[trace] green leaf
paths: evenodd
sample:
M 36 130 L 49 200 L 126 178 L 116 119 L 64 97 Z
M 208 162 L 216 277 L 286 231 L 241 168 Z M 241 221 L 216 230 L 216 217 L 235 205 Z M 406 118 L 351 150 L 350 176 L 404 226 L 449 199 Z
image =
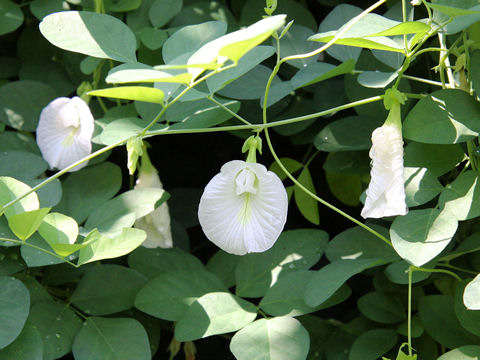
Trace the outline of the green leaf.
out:
M 118 0 L 120 1 L 112 0 L 106 0 L 104 4 L 105 7 L 108 12 L 126 12 L 134 10 L 139 8 L 142 2 L 141 0 Z
M 337 66 L 332 65 L 328 63 L 320 62 L 316 62 L 309 64 L 305 67 L 301 69 L 293 76 L 291 80 L 292 84 L 295 89 L 307 86 L 341 75 L 353 72 L 355 65 L 354 59 L 350 59 Z
M 101 234 L 97 230 L 93 230 L 85 239 L 83 245 L 88 244 L 88 246 L 82 247 L 79 252 L 78 265 L 83 265 L 83 264 L 99 260 L 119 257 L 128 254 L 142 244 L 146 237 L 146 233 L 142 230 L 131 228 L 123 228 L 120 234 L 111 238 Z
M 478 49 L 473 51 L 470 55 L 470 74 L 471 78 L 472 86 L 474 90 L 478 97 L 480 94 L 480 49 Z
M 303 164 L 299 162 L 296 160 L 289 158 L 280 158 L 280 160 L 284 167 L 292 174 L 299 170 L 303 167 Z M 273 162 L 269 169 L 271 171 L 275 173 L 282 181 L 288 178 L 287 177 L 287 176 L 280 167 L 277 162 Z
M 142 42 L 147 48 L 151 50 L 155 50 L 160 49 L 168 38 L 167 31 L 162 29 L 158 29 L 150 27 L 144 27 L 140 32 L 140 38 Z
M 454 302 L 451 297 L 444 295 L 430 295 L 420 297 L 418 304 L 418 309 L 421 321 L 424 326 L 426 331 L 435 341 L 448 348 L 452 349 L 466 345 L 479 343 L 480 339 L 477 337 L 468 333 L 461 325 L 454 312 Z
M 143 326 L 137 320 L 130 318 L 111 318 L 89 317 L 75 338 L 72 351 L 75 359 L 80 360 L 100 359 L 123 360 L 150 360 L 151 356 L 148 336 Z
M 166 117 L 167 121 L 176 123 L 169 127 L 169 129 L 174 130 L 180 129 L 205 128 L 220 124 L 233 117 L 231 113 L 227 111 L 220 106 L 208 100 L 204 99 L 205 100 L 193 101 L 184 103 L 178 102 L 170 107 L 166 112 Z M 234 113 L 238 112 L 240 108 L 240 102 L 232 100 L 221 99 L 217 99 L 217 101 Z
M 122 180 L 120 167 L 110 162 L 104 162 L 94 166 L 89 166 L 81 171 L 72 173 L 62 182 L 63 194 L 62 200 L 55 210 L 66 214 L 74 218 L 78 223 L 82 223 L 95 209 L 113 197 L 119 190 L 121 186 Z M 95 184 L 95 186 L 90 186 L 90 184 Z
M 320 221 L 319 214 L 318 205 L 316 200 L 306 193 L 299 187 L 295 184 L 294 189 L 295 201 L 297 206 L 301 213 L 307 220 L 316 225 L 319 225 Z M 316 191 L 313 182 L 309 169 L 305 167 L 302 171 L 297 179 L 300 183 L 314 194 L 316 195 Z
M 335 173 L 348 174 L 369 174 L 371 169 L 368 155 L 366 151 L 343 151 L 339 152 L 335 152 L 329 153 L 323 165 L 323 169 L 327 172 Z
M 110 145 L 122 140 L 126 140 L 133 136 L 137 136 L 148 124 L 145 120 L 134 117 L 126 117 L 128 118 L 123 118 L 113 121 L 106 126 L 100 136 L 100 142 L 106 145 Z M 156 130 L 166 128 L 164 125 L 155 125 L 149 130 Z
M 32 306 L 29 321 L 40 331 L 43 342 L 43 359 L 58 359 L 70 352 L 73 340 L 78 331 L 82 327 L 82 323 L 80 319 L 66 304 L 62 304 L 49 300 L 38 302 Z
M 0 350 L 0 360 L 43 360 L 43 342 L 40 333 L 34 326 L 29 323 L 26 323 L 20 335 L 8 346 Z
M 349 353 L 348 360 L 376 360 L 380 356 L 386 353 L 394 347 L 398 338 L 395 330 L 387 329 L 374 329 L 361 334 L 354 342 Z
M 411 265 L 407 262 L 403 260 L 389 264 L 385 270 L 385 274 L 388 279 L 395 284 L 400 284 L 405 285 L 409 283 L 408 276 L 408 270 Z M 431 272 L 414 271 L 412 275 L 412 283 L 416 283 L 424 280 L 431 276 Z M 430 266 L 423 265 L 423 268 L 430 268 Z
M 27 318 L 29 314 L 30 298 L 28 290 L 21 281 L 12 277 L 0 276 L 0 317 L 2 320 L 0 323 L 0 349 L 4 348 L 15 340 L 20 334 Z
M 398 77 L 398 72 L 391 72 L 369 71 L 363 71 L 357 78 L 357 80 L 362 86 L 370 88 L 385 88 L 394 80 Z
M 51 213 L 46 216 L 38 229 L 39 233 L 56 253 L 63 257 L 68 256 L 87 245 L 84 244 L 74 244 L 77 239 L 79 230 L 77 222 L 72 218 L 60 213 Z
M 439 206 L 452 214 L 458 221 L 471 219 L 480 215 L 480 200 L 479 196 L 480 188 L 479 179 L 476 172 L 471 170 L 463 173 L 455 179 L 452 183 L 448 184 L 442 192 L 439 199 Z
M 308 353 L 310 342 L 308 333 L 298 320 L 289 317 L 277 317 L 268 319 L 260 319 L 248 325 L 234 335 L 230 344 L 230 350 L 238 360 L 302 360 L 306 359 Z
M 257 46 L 239 60 L 237 65 L 233 68 L 216 74 L 206 80 L 207 85 L 211 93 L 214 93 L 220 90 L 233 81 L 254 68 L 263 61 L 271 56 L 274 52 L 274 48 L 270 46 Z
M 35 178 L 44 172 L 48 167 L 48 165 L 41 156 L 28 152 L 11 150 L 13 151 L 7 151 L 0 153 L 0 176 L 9 176 L 15 178 L 19 178 L 23 179 L 28 178 Z
M 439 145 L 435 144 L 426 144 L 414 142 L 410 142 L 405 148 L 404 155 L 404 167 L 419 167 L 428 169 L 438 177 L 446 173 L 458 165 L 464 159 L 465 155 L 463 150 L 460 145 L 456 144 Z
M 254 321 L 257 315 L 257 311 L 255 305 L 232 294 L 223 292 L 212 292 L 204 295 L 195 300 L 185 312 L 182 318 L 176 323 L 175 330 L 175 339 L 182 342 L 195 340 L 214 335 L 232 332 L 243 328 L 248 324 Z
M 412 210 L 404 216 L 396 217 L 390 229 L 390 235 L 393 247 L 400 256 L 410 263 L 416 266 L 422 266 L 437 256 L 449 243 L 457 230 L 458 222 L 455 218 L 454 214 L 444 210 L 432 209 L 423 209 L 421 210 Z
M 122 62 L 136 62 L 136 41 L 134 35 L 127 25 L 120 20 L 110 15 L 84 11 L 70 11 L 51 14 L 44 18 L 39 26 L 42 35 L 49 41 L 56 46 L 65 50 L 76 52 L 95 57 L 116 60 Z
M 15 131 L 6 131 L 0 134 L 0 151 L 11 151 L 15 150 L 28 152 L 40 155 L 40 151 L 35 141 L 31 136 Z
M 7 83 L 7 84 L 0 86 L 0 122 L 10 126 L 15 129 L 29 131 L 36 131 L 37 126 L 41 111 L 49 103 L 56 98 L 56 91 L 49 86 L 41 82 L 28 80 L 21 80 Z
M 286 15 L 278 15 L 265 18 L 253 24 L 246 28 L 223 36 L 204 45 L 191 56 L 188 60 L 187 64 L 208 64 L 214 62 L 222 64 L 228 59 L 235 63 L 249 51 L 261 43 L 284 24 Z M 197 78 L 205 69 L 189 69 L 189 72 L 193 75 L 193 79 Z
M 476 345 L 465 345 L 447 352 L 441 356 L 436 360 L 475 360 L 480 358 L 480 346 Z
M 315 50 L 318 46 L 314 43 L 306 41 L 314 32 L 310 28 L 294 23 L 280 40 L 280 57 L 283 58 L 288 56 L 308 53 Z M 315 64 L 317 60 L 315 57 L 306 57 L 308 58 L 287 61 L 287 63 L 299 69 L 303 69 L 311 64 Z
M 373 291 L 365 294 L 358 299 L 357 305 L 360 312 L 369 319 L 382 324 L 394 324 L 403 321 L 406 317 L 406 310 L 404 304 L 396 293 L 390 292 Z
M 210 258 L 206 266 L 209 271 L 213 273 L 229 288 L 235 285 L 235 270 L 238 263 L 241 257 L 239 256 L 227 253 L 223 250 L 219 250 Z
M 87 94 L 91 96 L 96 96 L 114 98 L 127 100 L 131 100 L 148 102 L 152 103 L 163 104 L 164 94 L 162 90 L 152 87 L 138 86 L 127 86 L 123 87 L 115 87 L 91 91 Z
M 204 266 L 198 258 L 178 248 L 165 249 L 161 248 L 150 249 L 144 247 L 140 247 L 128 255 L 128 264 L 131 268 L 136 270 L 150 279 L 152 279 L 161 274 L 181 270 L 189 270 L 193 272 L 206 270 Z
M 470 283 L 470 280 L 464 280 L 461 282 L 457 283 L 454 298 L 454 308 L 457 319 L 459 320 L 461 324 L 466 330 L 475 335 L 480 336 L 480 312 L 472 309 L 468 309 L 464 303 L 464 294 L 466 286 Z
M 23 195 L 32 189 L 29 186 L 13 178 L 9 177 L 0 177 L 0 205 L 4 206 L 9 202 Z M 5 216 L 8 218 L 16 214 L 39 209 L 39 203 L 37 195 L 35 193 L 31 193 L 5 210 Z
M 46 185 L 36 191 L 41 207 L 47 207 L 51 208 L 58 204 L 62 197 L 62 185 L 59 179 L 55 179 Z M 24 183 L 32 187 L 36 186 L 45 180 L 45 178 L 41 178 L 37 179 L 24 179 Z
M 127 310 L 133 306 L 135 297 L 139 290 L 147 283 L 147 279 L 135 270 L 122 266 L 111 264 L 105 264 L 88 269 L 80 281 L 71 297 L 71 302 L 78 308 L 87 314 L 96 316 L 101 315 L 107 315 Z
M 97 207 L 89 216 L 85 224 L 85 228 L 91 230 L 97 228 L 100 233 L 113 236 L 117 235 L 123 228 L 132 226 L 135 220 L 144 216 L 150 213 L 168 199 L 168 195 L 163 189 L 153 188 L 144 188 L 131 190 L 123 193 Z
M 8 0 L 0 0 L 0 36 L 14 31 L 21 26 L 24 20 L 24 16 L 22 11 L 19 5 L 15 3 Z
M 398 256 L 392 248 L 392 247 L 387 244 L 374 235 L 362 228 L 358 226 L 346 230 L 337 235 L 329 241 L 325 254 L 329 261 L 332 262 L 343 259 L 380 259 L 386 263 L 399 260 Z M 373 229 L 388 238 L 388 230 L 378 225 L 374 225 L 370 224 L 369 226 Z
M 362 176 L 357 174 L 346 174 L 338 173 L 326 172 L 326 178 L 329 188 L 334 196 L 342 202 L 347 205 L 352 206 L 357 206 L 360 202 L 360 197 L 363 191 L 364 187 L 364 182 Z
M 183 0 L 155 0 L 151 6 L 148 14 L 150 20 L 154 27 L 159 28 L 164 26 L 180 12 L 183 6 Z
M 479 299 L 480 287 L 480 273 L 471 281 L 466 285 L 463 296 L 463 302 L 467 309 L 472 310 L 480 310 L 480 303 Z
M 346 300 L 351 294 L 351 289 L 346 285 L 340 288 L 329 298 L 321 304 L 315 307 L 310 307 L 305 303 L 303 294 L 309 281 L 314 274 L 313 271 L 302 270 L 293 272 L 279 278 L 277 282 L 269 289 L 259 304 L 262 310 L 271 315 L 276 316 L 294 316 L 303 315 L 333 306 Z
M 362 9 L 356 6 L 342 3 L 336 6 L 322 21 L 319 27 L 319 31 L 325 32 L 338 29 L 348 22 L 350 20 L 361 13 Z M 334 58 L 342 62 L 351 59 L 356 62 L 360 55 L 362 49 L 341 45 L 333 45 L 326 50 L 327 53 Z
M 173 75 L 165 71 L 156 70 L 152 67 L 144 65 L 140 63 L 126 63 L 118 66 L 110 70 L 105 81 L 112 84 L 125 83 L 146 82 L 151 83 L 158 82 L 188 84 L 191 79 L 191 75 L 187 72 Z
M 51 255 L 47 252 L 52 252 L 52 248 L 48 244 L 37 232 L 28 239 L 28 243 L 36 247 L 24 245 L 21 246 L 21 255 L 28 267 L 35 267 L 52 265 L 62 263 L 65 261 L 61 258 Z M 46 251 L 41 251 L 40 249 L 44 249 Z M 70 257 L 69 260 L 73 260 Z
M 361 272 L 366 269 L 380 264 L 382 261 L 370 259 L 341 259 L 333 262 L 323 267 L 314 274 L 309 281 L 305 289 L 305 303 L 310 306 L 314 307 L 321 304 L 331 296 L 351 277 Z
M 259 297 L 263 296 L 279 277 L 298 270 L 307 270 L 316 263 L 320 259 L 327 244 L 328 238 L 328 234 L 324 231 L 313 229 L 298 229 L 283 232 L 272 248 L 262 253 L 253 253 L 245 255 L 241 257 L 236 268 L 235 276 L 236 280 L 236 294 L 243 297 Z
M 24 241 L 30 237 L 34 232 L 36 232 L 45 216 L 50 212 L 50 208 L 41 208 L 41 209 L 29 211 L 11 216 L 8 220 L 9 227 L 15 235 L 19 238 Z
M 406 203 L 409 208 L 424 204 L 436 197 L 443 189 L 443 187 L 434 174 L 426 168 L 420 168 L 404 167 L 405 188 L 406 198 Z
M 202 46 L 207 43 L 225 34 L 227 27 L 227 23 L 220 21 L 210 21 L 199 24 L 182 27 L 167 39 L 162 48 L 162 56 L 166 64 L 170 64 L 171 63 L 180 56 L 184 54 L 192 54 Z
M 377 118 L 359 115 L 360 116 L 351 116 L 334 121 L 325 126 L 315 137 L 314 144 L 318 150 L 331 152 L 336 151 L 365 150 L 369 149 L 371 146 L 371 135 L 374 129 L 382 125 L 382 121 Z
M 446 144 L 461 143 L 479 136 L 480 128 L 480 104 L 464 91 L 455 89 L 447 89 L 434 92 L 420 100 L 410 111 L 403 124 L 403 134 L 405 138 L 423 143 Z
M 444 26 L 445 32 L 448 35 L 457 33 L 467 28 L 476 22 L 480 19 L 480 6 L 474 6 L 470 9 L 466 9 L 465 6 L 468 6 L 468 2 L 463 3 L 459 3 L 458 5 L 465 5 L 460 7 L 452 6 L 448 6 L 441 4 L 428 4 L 429 7 L 435 10 L 434 17 L 440 12 L 446 15 L 453 20 Z
M 206 294 L 214 292 L 227 292 L 226 288 L 216 276 L 205 270 L 198 270 L 194 272 L 190 270 L 180 270 L 161 274 L 153 279 L 138 292 L 135 301 L 135 307 L 148 314 L 159 318 L 171 321 L 176 321 L 182 318 L 189 307 L 196 299 Z

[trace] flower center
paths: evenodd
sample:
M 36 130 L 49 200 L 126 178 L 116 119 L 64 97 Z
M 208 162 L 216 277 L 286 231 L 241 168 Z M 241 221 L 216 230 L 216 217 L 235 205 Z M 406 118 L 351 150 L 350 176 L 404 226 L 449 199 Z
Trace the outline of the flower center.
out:
M 235 179 L 235 192 L 237 196 L 247 193 L 256 194 L 257 192 L 257 184 L 258 184 L 255 173 L 254 173 L 246 167 L 238 173 Z

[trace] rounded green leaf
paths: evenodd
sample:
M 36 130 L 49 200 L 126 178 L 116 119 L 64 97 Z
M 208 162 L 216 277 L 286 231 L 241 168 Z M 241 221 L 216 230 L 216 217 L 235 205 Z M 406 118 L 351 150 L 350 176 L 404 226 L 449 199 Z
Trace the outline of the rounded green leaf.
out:
M 30 5 L 30 10 L 37 19 L 42 20 L 46 16 L 52 13 L 68 10 L 70 8 L 64 0 L 33 0 Z
M 235 283 L 235 269 L 241 257 L 236 255 L 230 254 L 222 250 L 218 250 L 209 260 L 206 266 L 209 271 L 215 274 L 218 278 L 222 280 L 224 284 L 228 287 L 232 287 Z
M 70 308 L 63 304 L 48 300 L 38 302 L 32 306 L 29 322 L 35 325 L 41 333 L 44 346 L 43 359 L 58 359 L 70 352 L 73 340 L 78 331 L 81 327 L 81 321 Z
M 12 277 L 0 276 L 0 317 L 2 320 L 0 323 L 0 350 L 14 341 L 21 332 L 24 326 L 26 320 L 29 314 L 30 298 L 28 290 L 21 281 Z
M 294 316 L 303 315 L 333 306 L 344 301 L 351 295 L 351 288 L 346 284 L 338 289 L 336 292 L 320 305 L 313 307 L 309 306 L 305 303 L 304 296 L 305 289 L 308 283 L 315 272 L 304 270 L 300 270 L 286 275 L 279 278 L 275 284 L 269 289 L 259 304 L 262 310 L 271 315 L 276 316 Z
M 275 282 L 278 277 L 299 270 L 307 270 L 319 260 L 323 253 L 328 241 L 328 234 L 324 231 L 313 229 L 297 229 L 283 232 L 272 248 L 262 253 L 253 253 L 245 255 L 241 257 L 236 268 L 235 276 L 236 280 L 236 294 L 243 297 L 262 297 L 267 291 Z
M 14 31 L 23 24 L 24 17 L 23 13 L 19 5 L 15 3 L 8 0 L 0 0 L 0 36 Z
M 478 360 L 480 357 L 480 346 L 476 345 L 465 345 L 447 352 L 441 356 L 436 360 Z
M 0 205 L 5 205 L 11 201 L 23 195 L 32 189 L 29 186 L 13 178 L 9 177 L 0 177 Z M 5 214 L 8 219 L 11 216 L 25 212 L 39 209 L 39 203 L 37 195 L 35 193 L 31 193 L 5 210 Z
M 77 246 L 73 246 L 77 238 L 79 230 L 77 222 L 71 217 L 58 213 L 49 213 L 43 220 L 38 229 L 39 233 L 54 250 L 61 256 L 67 256 L 79 249 L 81 245 Z
M 406 202 L 408 207 L 413 207 L 421 205 L 431 200 L 439 194 L 443 190 L 443 186 L 438 180 L 435 174 L 426 168 L 419 168 L 405 167 L 404 170 Z
M 0 86 L 0 121 L 18 130 L 35 131 L 37 127 L 39 117 L 42 109 L 56 97 L 56 91 L 49 86 L 41 82 L 28 80 L 12 81 L 4 85 Z
M 76 52 L 95 57 L 111 59 L 123 62 L 136 62 L 136 41 L 134 35 L 127 25 L 120 20 L 110 15 L 84 11 L 69 11 L 47 15 L 39 25 L 42 35 L 54 45 L 65 50 Z
M 380 240 L 379 238 L 362 228 L 357 226 L 346 230 L 342 232 L 329 241 L 325 253 L 330 262 L 342 259 L 380 259 L 387 263 L 400 259 L 391 246 Z M 388 230 L 383 227 L 376 225 L 370 225 L 371 228 L 383 235 L 387 237 L 388 235 Z
M 408 269 L 410 264 L 403 260 L 401 260 L 388 265 L 385 270 L 385 274 L 388 279 L 395 284 L 400 284 L 404 285 L 409 283 L 408 274 Z M 431 272 L 415 271 L 412 275 L 412 283 L 416 283 L 424 280 L 431 276 Z M 422 267 L 427 267 L 426 265 Z
M 351 277 L 361 272 L 366 269 L 383 263 L 381 260 L 367 259 L 341 259 L 333 262 L 316 271 L 307 284 L 304 294 L 306 304 L 313 307 L 321 304 L 331 296 Z
M 232 332 L 240 329 L 255 320 L 257 313 L 255 305 L 232 294 L 224 292 L 213 292 L 202 296 L 193 302 L 185 312 L 182 318 L 176 323 L 175 330 L 175 339 L 182 342 L 195 340 L 214 335 Z
M 27 322 L 19 336 L 8 346 L 0 350 L 0 360 L 43 360 L 43 342 L 40 334 L 36 327 Z
M 480 184 L 477 172 L 473 171 L 466 171 L 459 176 L 451 183 L 447 185 L 440 195 L 439 202 L 440 207 L 448 211 L 460 221 L 474 218 L 480 215 Z
M 90 317 L 78 333 L 73 344 L 73 354 L 76 360 L 108 359 L 109 360 L 150 360 L 151 356 L 148 336 L 143 326 L 137 320 L 130 318 L 110 318 Z
M 110 264 L 106 264 L 88 269 L 78 284 L 71 298 L 71 302 L 77 307 L 87 314 L 96 315 L 107 315 L 126 310 L 133 307 L 135 297 L 139 290 L 147 283 L 147 279 L 142 275 L 136 271 L 122 266 Z
M 150 20 L 153 25 L 157 28 L 161 27 L 165 25 L 181 11 L 183 4 L 183 0 L 156 0 L 151 6 L 148 14 Z
M 313 30 L 305 26 L 299 25 L 295 22 L 289 29 L 285 35 L 280 40 L 280 56 L 283 58 L 288 56 L 308 53 L 318 48 L 316 43 L 307 41 L 308 38 L 314 34 Z M 303 59 L 291 60 L 286 62 L 299 69 L 306 67 L 310 64 L 316 63 L 317 59 L 314 57 L 308 57 Z
M 310 342 L 308 333 L 298 320 L 288 317 L 276 317 L 268 319 L 260 319 L 248 325 L 233 336 L 230 345 L 230 350 L 238 360 L 305 360 L 308 353 Z
M 19 238 L 24 241 L 30 237 L 37 230 L 41 224 L 43 220 L 50 210 L 49 208 L 41 208 L 41 209 L 29 211 L 22 213 L 16 214 L 8 218 L 8 223 L 10 228 L 15 235 Z
M 320 219 L 319 214 L 318 205 L 317 201 L 295 184 L 294 189 L 295 202 L 297 206 L 301 213 L 307 220 L 316 225 L 320 225 Z M 312 177 L 309 169 L 306 166 L 301 172 L 297 179 L 300 183 L 314 194 L 317 194 L 314 186 Z
M 447 89 L 434 92 L 420 100 L 409 113 L 403 124 L 403 134 L 405 138 L 419 142 L 437 144 L 451 144 L 464 142 L 478 137 L 480 130 L 480 104 L 476 101 L 466 92 L 462 90 L 452 89 Z
M 26 264 L 30 267 L 35 267 L 51 265 L 62 263 L 65 261 L 62 258 L 56 257 L 46 252 L 53 253 L 52 248 L 48 244 L 38 233 L 34 233 L 28 240 L 28 243 L 36 247 L 24 245 L 21 246 L 21 255 Z M 40 249 L 44 249 L 46 251 L 41 251 Z M 71 258 L 68 260 L 72 260 Z
M 466 285 L 463 296 L 463 302 L 467 309 L 472 310 L 480 310 L 480 273 L 471 281 Z
M 183 317 L 185 312 L 196 299 L 208 293 L 228 290 L 216 276 L 209 272 L 203 271 L 180 270 L 161 274 L 145 285 L 138 293 L 135 300 L 135 307 L 146 313 L 159 318 L 172 321 L 176 321 Z
M 464 303 L 464 297 L 463 299 L 465 288 L 469 284 L 469 280 L 464 280 L 458 284 L 455 292 L 454 301 L 454 307 L 455 313 L 462 326 L 471 333 L 480 336 L 480 312 L 472 309 L 468 309 Z
M 445 210 L 431 209 L 424 209 L 420 210 L 413 210 L 403 216 L 396 217 L 390 229 L 390 235 L 393 247 L 401 257 L 410 263 L 416 266 L 422 266 L 440 254 L 454 236 L 458 226 L 458 222 L 453 214 Z
M 23 179 L 28 178 L 35 178 L 44 172 L 48 167 L 48 165 L 42 157 L 38 155 L 29 152 L 12 150 L 13 151 L 7 151 L 0 153 L 0 175 Z
M 61 201 L 55 210 L 66 214 L 74 218 L 78 223 L 82 223 L 88 216 L 91 212 L 114 196 L 120 188 L 122 180 L 120 168 L 115 164 L 108 162 L 82 169 L 82 171 L 72 173 L 62 182 L 63 196 Z M 95 184 L 95 186 L 89 186 L 89 184 Z
M 417 167 L 426 168 L 433 172 L 437 176 L 441 176 L 455 167 L 464 159 L 465 155 L 463 150 L 459 144 L 446 144 L 442 145 L 438 144 L 427 144 L 414 142 L 410 142 L 405 148 L 404 155 L 404 167 Z
M 375 329 L 362 333 L 353 343 L 349 353 L 348 360 L 377 360 L 380 356 L 385 354 L 394 347 L 397 342 L 398 337 L 395 330 L 385 329 Z
M 374 291 L 365 294 L 359 298 L 357 303 L 359 311 L 367 318 L 380 323 L 388 324 L 402 322 L 406 317 L 406 310 L 403 303 L 396 293 Z

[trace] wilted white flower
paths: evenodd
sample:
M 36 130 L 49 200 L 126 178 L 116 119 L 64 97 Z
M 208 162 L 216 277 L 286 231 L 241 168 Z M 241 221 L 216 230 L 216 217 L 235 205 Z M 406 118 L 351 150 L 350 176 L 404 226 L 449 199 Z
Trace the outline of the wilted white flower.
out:
M 141 244 L 145 247 L 150 248 L 155 248 L 159 247 L 164 248 L 170 248 L 173 246 L 171 230 L 171 221 L 167 202 L 164 202 L 152 212 L 139 219 L 136 220 L 134 227 L 145 231 L 147 235 L 146 240 Z M 156 170 L 151 163 L 145 150 L 142 157 L 142 165 L 140 168 L 138 178 L 136 182 L 135 189 L 146 188 L 156 188 L 163 189 L 163 185 L 158 175 Z
M 276 174 L 266 169 L 264 165 L 238 160 L 234 160 L 223 165 L 219 174 L 213 177 L 206 187 L 200 201 L 198 213 L 200 224 L 208 239 L 225 251 L 232 254 L 241 255 L 252 252 L 262 252 L 270 248 L 276 241 L 283 229 L 287 217 L 288 200 L 286 191 L 281 181 Z
M 65 97 L 61 97 L 52 101 L 42 110 L 36 132 L 37 142 L 43 157 L 48 163 L 51 168 L 63 169 L 83 158 L 91 153 L 91 140 L 94 128 L 94 119 L 87 104 L 80 97 L 75 97 L 71 99 Z M 86 166 L 88 162 L 84 162 L 69 171 L 76 171 Z
M 369 154 L 372 159 L 371 180 L 365 195 L 367 195 L 364 207 L 360 215 L 365 218 L 377 218 L 398 215 L 405 215 L 408 211 L 405 200 L 403 153 L 403 142 L 401 128 L 395 124 L 386 124 L 374 130 L 372 134 L 372 145 Z

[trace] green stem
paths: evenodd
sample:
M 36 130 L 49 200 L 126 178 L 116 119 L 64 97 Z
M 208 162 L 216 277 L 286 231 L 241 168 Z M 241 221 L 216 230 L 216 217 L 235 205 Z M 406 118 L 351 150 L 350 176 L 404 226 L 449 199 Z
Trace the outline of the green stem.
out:
M 431 85 L 442 87 L 443 84 L 440 82 L 432 80 L 426 79 L 408 75 L 403 74 L 403 76 L 406 80 L 407 79 L 419 82 L 424 83 Z
M 455 278 L 456 280 L 461 281 L 463 280 L 456 274 L 450 271 L 442 269 L 430 269 L 413 266 L 411 266 L 414 271 L 426 272 L 433 273 L 442 273 L 447 274 Z
M 402 0 L 402 19 L 403 23 L 405 23 L 407 22 L 406 5 L 406 1 L 404 0 Z M 407 35 L 405 34 L 403 35 L 404 41 L 404 43 L 405 51 L 408 52 L 408 42 Z
M 478 275 L 478 273 L 474 271 L 458 267 L 445 263 L 438 263 L 437 266 L 447 267 L 447 268 L 461 272 L 474 275 L 474 276 Z
M 45 249 L 25 241 L 18 240 L 6 238 L 1 237 L 3 238 L 0 238 L 0 241 L 5 241 L 22 245 L 28 246 L 52 256 L 56 257 L 56 258 L 60 259 L 68 264 L 77 268 L 79 267 L 78 265 L 65 259 L 65 258 L 59 255 L 54 252 L 49 251 Z

